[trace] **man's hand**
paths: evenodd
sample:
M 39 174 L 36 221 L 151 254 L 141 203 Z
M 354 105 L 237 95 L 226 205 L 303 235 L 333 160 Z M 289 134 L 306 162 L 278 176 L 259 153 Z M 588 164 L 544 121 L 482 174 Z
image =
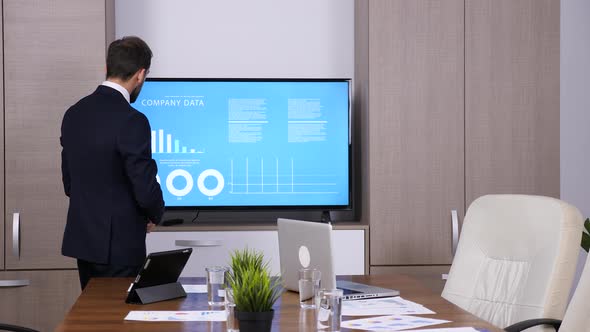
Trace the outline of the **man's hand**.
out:
M 147 233 L 149 233 L 153 230 L 154 230 L 156 226 L 157 225 L 150 221 L 148 221 L 146 232 L 147 230 Z

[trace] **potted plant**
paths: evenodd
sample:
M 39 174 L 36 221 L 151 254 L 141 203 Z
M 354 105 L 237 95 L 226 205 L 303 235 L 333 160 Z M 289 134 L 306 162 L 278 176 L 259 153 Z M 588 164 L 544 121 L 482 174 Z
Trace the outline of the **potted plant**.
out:
M 589 252 L 590 246 L 590 218 L 587 218 L 585 221 L 584 226 L 585 230 L 583 231 L 581 243 L 582 248 L 587 252 Z
M 228 274 L 228 286 L 232 289 L 235 305 L 236 317 L 239 323 L 240 331 L 245 332 L 253 331 L 258 332 L 270 331 L 274 314 L 273 305 L 280 296 L 282 291 L 281 281 L 279 277 L 272 277 L 270 273 L 268 262 L 264 262 L 263 254 L 252 250 L 245 249 L 243 250 L 236 250 L 231 256 L 230 270 Z

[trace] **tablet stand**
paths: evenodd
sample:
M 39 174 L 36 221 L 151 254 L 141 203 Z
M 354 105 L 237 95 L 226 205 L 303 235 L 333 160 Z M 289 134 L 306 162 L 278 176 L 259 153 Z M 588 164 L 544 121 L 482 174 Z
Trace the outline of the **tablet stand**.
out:
M 144 304 L 152 303 L 167 300 L 183 297 L 186 297 L 186 293 L 182 285 L 178 282 L 173 282 L 175 283 L 170 283 L 147 287 L 142 288 L 132 289 L 129 294 L 126 301 L 127 303 Z

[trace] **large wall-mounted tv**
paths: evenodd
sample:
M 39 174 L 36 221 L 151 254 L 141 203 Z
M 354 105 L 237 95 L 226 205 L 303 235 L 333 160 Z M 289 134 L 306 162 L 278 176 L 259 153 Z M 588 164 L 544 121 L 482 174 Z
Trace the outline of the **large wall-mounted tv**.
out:
M 158 166 L 158 176 L 167 209 L 248 209 L 252 208 L 283 209 L 313 209 L 324 210 L 347 209 L 351 207 L 351 124 L 350 79 L 200 79 L 148 78 L 133 106 L 148 117 L 151 127 L 151 149 Z

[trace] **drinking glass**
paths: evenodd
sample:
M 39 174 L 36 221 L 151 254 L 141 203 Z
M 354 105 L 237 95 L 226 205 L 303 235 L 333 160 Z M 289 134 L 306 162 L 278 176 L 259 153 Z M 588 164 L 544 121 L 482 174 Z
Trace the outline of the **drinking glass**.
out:
M 298 286 L 300 302 L 300 307 L 306 309 L 315 309 L 316 307 L 315 298 L 320 287 L 321 277 L 320 271 L 314 268 L 303 268 L 299 270 L 299 284 Z
M 230 288 L 225 288 L 225 306 L 226 310 L 227 318 L 226 322 L 227 332 L 238 332 L 239 328 L 238 321 L 235 315 L 235 308 L 236 306 L 233 294 L 233 290 Z
M 207 285 L 208 303 L 211 306 L 223 306 L 225 303 L 224 299 L 225 279 L 226 268 L 219 266 L 210 266 L 206 268 Z
M 316 332 L 317 316 L 317 310 L 311 310 L 301 309 L 300 308 L 299 313 L 298 332 Z
M 317 329 L 322 331 L 331 332 L 336 332 L 340 331 L 341 319 L 341 315 L 343 292 L 341 289 L 323 289 L 319 291 L 319 302 L 317 310 Z

